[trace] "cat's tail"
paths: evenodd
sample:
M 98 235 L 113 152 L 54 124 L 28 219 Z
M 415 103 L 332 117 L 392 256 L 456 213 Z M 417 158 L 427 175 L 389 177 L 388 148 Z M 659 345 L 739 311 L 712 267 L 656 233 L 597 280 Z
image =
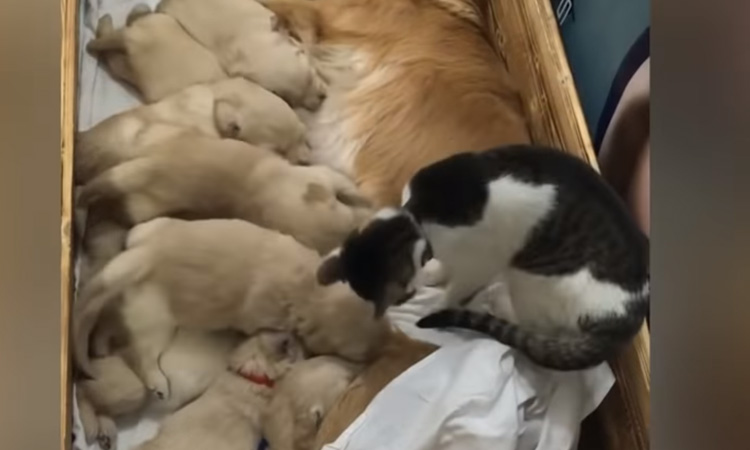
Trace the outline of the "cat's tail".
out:
M 614 354 L 624 340 L 582 332 L 558 333 L 549 333 L 530 329 L 487 314 L 463 309 L 445 309 L 424 317 L 416 325 L 421 328 L 442 328 L 451 327 L 469 329 L 489 335 L 505 345 L 518 349 L 539 365 L 549 368 L 563 371 L 580 370 L 595 366 L 605 361 Z
M 96 274 L 84 287 L 80 296 L 76 301 L 73 322 L 72 336 L 75 361 L 82 374 L 92 378 L 92 368 L 89 356 L 89 344 L 90 336 L 102 312 L 128 288 L 139 282 L 147 276 L 151 267 L 149 250 L 144 247 L 136 247 L 125 251 L 118 255 Z

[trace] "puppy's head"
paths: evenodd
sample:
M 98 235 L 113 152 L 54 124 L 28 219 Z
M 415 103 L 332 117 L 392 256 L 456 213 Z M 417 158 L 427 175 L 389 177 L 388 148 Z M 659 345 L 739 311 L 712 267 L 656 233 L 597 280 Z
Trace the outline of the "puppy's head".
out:
M 264 331 L 249 338 L 240 344 L 230 355 L 229 366 L 231 370 L 245 374 L 257 373 L 267 375 L 270 379 L 275 380 L 287 373 L 296 362 L 303 360 L 305 356 L 303 348 L 298 339 L 288 332 Z
M 389 208 L 380 211 L 360 230 L 353 231 L 340 248 L 335 250 L 324 259 L 317 271 L 318 282 L 323 285 L 328 285 L 338 281 L 347 282 L 360 297 L 375 304 L 376 316 L 381 316 L 389 306 L 402 304 L 416 293 L 416 280 L 420 269 L 432 256 L 431 248 L 413 218 L 405 212 Z

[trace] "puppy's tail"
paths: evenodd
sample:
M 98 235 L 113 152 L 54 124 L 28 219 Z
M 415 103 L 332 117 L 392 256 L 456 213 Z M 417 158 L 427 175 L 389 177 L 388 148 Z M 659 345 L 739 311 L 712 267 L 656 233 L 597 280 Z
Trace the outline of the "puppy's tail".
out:
M 89 356 L 89 339 L 93 329 L 101 313 L 128 288 L 141 281 L 150 273 L 152 265 L 150 252 L 147 247 L 136 247 L 127 250 L 116 257 L 110 262 L 87 283 L 75 305 L 75 313 L 73 319 L 73 331 L 74 357 L 77 364 L 82 373 L 90 377 L 93 373 Z
M 78 201 L 79 205 L 86 207 L 98 202 L 106 200 L 113 201 L 122 198 L 125 192 L 131 192 L 137 190 L 151 181 L 152 177 L 151 162 L 151 158 L 147 157 L 142 157 L 124 162 L 111 168 L 96 176 L 82 187 L 79 194 Z

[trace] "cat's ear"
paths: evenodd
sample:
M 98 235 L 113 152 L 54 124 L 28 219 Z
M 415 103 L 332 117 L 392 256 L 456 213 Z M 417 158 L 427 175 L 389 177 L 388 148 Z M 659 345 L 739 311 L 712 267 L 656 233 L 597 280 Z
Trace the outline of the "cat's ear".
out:
M 340 252 L 337 250 L 327 256 L 322 262 L 318 268 L 317 273 L 317 279 L 319 284 L 326 286 L 339 281 L 344 281 L 344 274 L 340 256 Z

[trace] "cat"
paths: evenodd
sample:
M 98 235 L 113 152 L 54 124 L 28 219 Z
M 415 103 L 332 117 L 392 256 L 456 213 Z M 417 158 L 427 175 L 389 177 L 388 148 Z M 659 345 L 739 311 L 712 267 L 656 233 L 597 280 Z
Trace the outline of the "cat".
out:
M 624 205 L 593 168 L 576 158 L 553 148 L 519 145 L 495 148 L 482 152 L 457 154 L 419 170 L 405 189 L 403 208 L 380 210 L 364 228 L 353 232 L 340 247 L 326 256 L 317 273 L 321 284 L 345 280 L 362 298 L 374 302 L 379 315 L 390 305 L 403 303 L 414 294 L 421 267 L 434 255 L 449 276 L 446 297 L 449 308 L 425 316 L 416 324 L 423 328 L 463 327 L 491 335 L 502 343 L 518 349 L 539 365 L 558 370 L 577 370 L 597 365 L 609 358 L 638 332 L 648 311 L 650 295 L 648 240 L 630 217 Z M 508 286 L 513 310 L 504 318 L 460 308 L 497 277 Z
M 176 450 L 189 449 L 236 450 L 256 449 L 262 438 L 262 416 L 270 400 L 274 387 L 295 364 L 304 358 L 304 352 L 299 342 L 290 333 L 265 331 L 247 339 L 231 354 L 227 370 L 219 375 L 201 396 L 164 420 L 156 437 L 139 446 L 137 450 Z

